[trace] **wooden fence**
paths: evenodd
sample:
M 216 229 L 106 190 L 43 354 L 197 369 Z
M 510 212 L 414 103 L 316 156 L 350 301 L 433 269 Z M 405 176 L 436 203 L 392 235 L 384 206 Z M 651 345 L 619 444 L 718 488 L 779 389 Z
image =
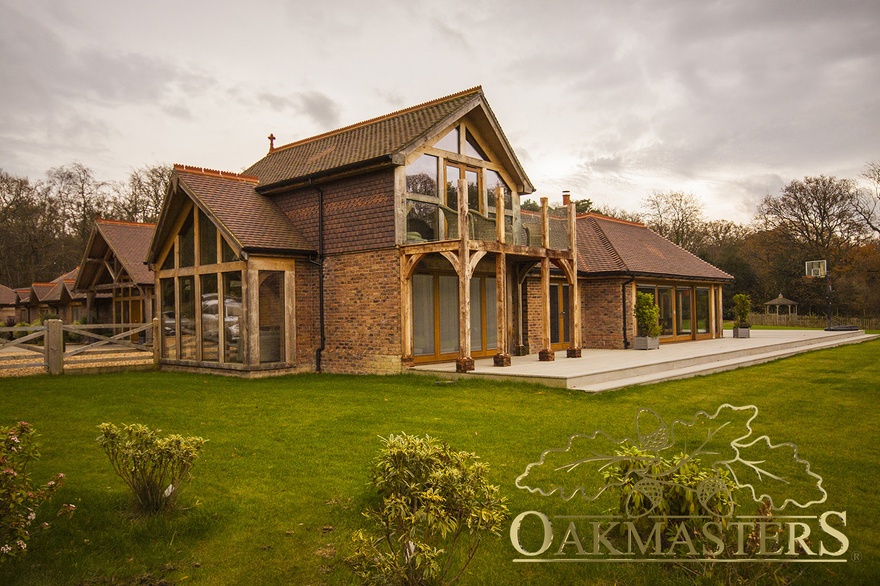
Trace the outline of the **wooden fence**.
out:
M 773 313 L 768 314 L 762 313 L 752 313 L 749 318 L 752 325 L 774 325 L 824 329 L 828 324 L 827 316 L 807 315 L 788 315 L 782 314 L 778 316 Z M 880 330 L 880 317 L 845 317 L 832 315 L 832 326 L 855 326 L 862 330 Z
M 43 372 L 55 375 L 67 372 L 98 372 L 153 369 L 158 363 L 158 349 L 153 343 L 158 326 L 158 320 L 145 324 L 107 324 L 67 325 L 58 320 L 48 320 L 41 326 L 0 328 L 0 376 L 28 375 Z

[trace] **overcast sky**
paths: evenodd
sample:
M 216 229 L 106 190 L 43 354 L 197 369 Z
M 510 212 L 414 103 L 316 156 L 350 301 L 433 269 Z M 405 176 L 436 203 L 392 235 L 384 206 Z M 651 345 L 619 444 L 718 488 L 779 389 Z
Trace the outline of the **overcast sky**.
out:
M 794 179 L 821 174 L 856 178 L 868 161 L 880 160 L 880 3 L 876 0 L 597 1 L 593 0 L 416 1 L 182 0 L 0 0 L 0 167 L 12 174 L 41 178 L 49 168 L 77 161 L 93 169 L 101 180 L 124 180 L 130 169 L 156 163 L 181 163 L 240 172 L 267 153 L 269 132 L 282 144 L 480 85 L 538 192 L 558 201 L 562 189 L 597 203 L 636 211 L 642 198 L 654 191 L 687 190 L 703 199 L 709 219 L 750 220 L 760 199 Z

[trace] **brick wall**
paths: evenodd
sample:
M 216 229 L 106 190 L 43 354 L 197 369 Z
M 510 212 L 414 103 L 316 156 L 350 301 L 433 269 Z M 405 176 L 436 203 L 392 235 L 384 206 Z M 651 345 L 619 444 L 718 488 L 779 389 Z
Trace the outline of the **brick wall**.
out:
M 328 256 L 325 260 L 325 321 L 326 347 L 322 357 L 322 369 L 328 373 L 385 374 L 401 372 L 401 304 L 399 278 L 399 254 L 395 248 Z
M 580 279 L 579 284 L 582 316 L 581 320 L 583 348 L 614 349 L 623 349 L 623 316 L 621 304 L 621 287 L 624 279 L 604 279 L 591 280 Z M 538 353 L 541 349 L 541 283 L 539 278 L 527 278 L 523 285 L 524 323 L 524 337 L 530 353 Z M 632 294 L 630 284 L 627 288 L 627 321 L 628 339 L 631 345 L 635 330 L 634 319 L 632 315 Z
M 523 315 L 525 323 L 523 325 L 523 338 L 530 354 L 536 354 L 542 349 L 541 344 L 541 304 L 542 300 L 541 283 L 540 278 L 527 278 L 523 284 Z
M 297 259 L 295 267 L 296 323 L 296 367 L 314 371 L 315 365 L 315 352 L 320 343 L 318 285 L 318 267 L 305 259 Z
M 324 194 L 324 243 L 326 255 L 391 247 L 395 245 L 394 180 L 393 170 L 384 170 L 347 178 L 319 185 Z M 318 194 L 315 188 L 304 188 L 272 198 L 291 221 L 295 229 L 317 250 L 318 246 Z
M 624 349 L 623 328 L 622 294 L 621 287 L 624 279 L 605 279 L 589 280 L 581 279 L 578 284 L 581 298 L 582 320 L 582 340 L 584 348 Z M 626 294 L 627 306 L 627 337 L 631 345 L 635 333 L 631 285 L 628 285 Z

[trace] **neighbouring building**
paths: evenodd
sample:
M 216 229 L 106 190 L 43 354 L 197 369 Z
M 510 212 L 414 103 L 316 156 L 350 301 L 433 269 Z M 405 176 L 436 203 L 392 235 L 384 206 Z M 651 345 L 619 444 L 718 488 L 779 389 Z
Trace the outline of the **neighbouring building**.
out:
M 639 225 L 591 215 L 576 218 L 570 201 L 562 215 L 550 214 L 544 199 L 541 214 L 520 211 L 520 196 L 535 191 L 479 87 L 280 147 L 271 135 L 269 153 L 241 174 L 177 165 L 146 257 L 156 277 L 156 314 L 161 316 L 160 356 L 167 367 L 228 370 L 253 374 L 302 371 L 396 373 L 418 362 L 454 360 L 462 373 L 472 368 L 474 357 L 494 357 L 497 366 L 509 365 L 511 354 L 535 353 L 542 360 L 552 360 L 560 347 L 576 358 L 584 347 L 626 347 L 633 334 L 632 300 L 635 290 L 652 290 L 661 307 L 667 341 L 720 336 L 721 285 L 732 278 Z
M 17 293 L 12 289 L 0 284 L 0 327 L 5 326 L 10 327 L 14 325 L 17 319 L 16 306 L 18 299 Z
M 72 289 L 79 270 L 78 267 L 73 270 L 63 274 L 49 282 L 40 282 L 32 283 L 30 287 L 16 289 L 17 299 L 15 310 L 17 322 L 30 322 L 49 316 L 57 317 L 66 323 L 70 323 L 82 319 L 85 305 L 85 296 Z
M 91 323 L 136 324 L 150 322 L 154 316 L 154 276 L 145 263 L 151 240 L 155 231 L 155 224 L 140 223 L 98 218 L 95 222 L 83 255 L 78 276 L 74 286 L 76 291 L 85 296 L 87 314 Z

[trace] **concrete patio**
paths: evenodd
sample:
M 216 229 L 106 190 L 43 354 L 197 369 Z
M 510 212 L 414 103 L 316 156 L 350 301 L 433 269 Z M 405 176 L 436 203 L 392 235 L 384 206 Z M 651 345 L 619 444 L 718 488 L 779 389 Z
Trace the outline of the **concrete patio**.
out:
M 421 365 L 411 368 L 410 372 L 433 375 L 443 378 L 477 377 L 538 383 L 550 386 L 594 392 L 718 372 L 766 362 L 805 352 L 872 340 L 880 336 L 868 335 L 863 331 L 781 330 L 752 330 L 749 339 L 733 339 L 730 330 L 724 332 L 726 337 L 719 339 L 661 345 L 660 349 L 648 351 L 583 349 L 582 358 L 566 358 L 565 351 L 557 352 L 555 362 L 539 362 L 537 354 L 513 358 L 511 367 L 495 367 L 492 358 L 475 360 L 475 370 L 466 374 L 455 373 L 455 363 Z

